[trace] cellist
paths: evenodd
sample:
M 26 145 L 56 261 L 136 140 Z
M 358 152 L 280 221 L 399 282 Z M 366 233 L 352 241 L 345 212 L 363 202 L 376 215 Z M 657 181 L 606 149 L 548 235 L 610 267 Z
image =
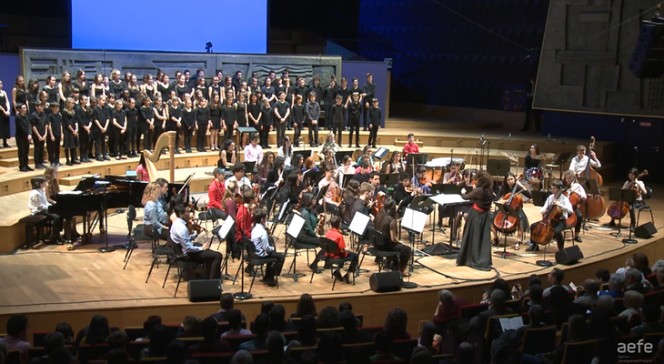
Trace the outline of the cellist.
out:
M 573 171 L 569 170 L 564 172 L 565 193 L 572 202 L 572 194 L 576 194 L 579 200 L 576 205 L 573 205 L 574 211 L 577 217 L 577 221 L 574 230 L 574 240 L 577 242 L 583 242 L 579 235 L 580 230 L 583 220 L 583 216 L 580 210 L 580 205 L 587 199 L 587 195 L 584 188 L 578 183 L 577 178 Z
M 578 145 L 576 149 L 577 154 L 571 161 L 569 166 L 569 170 L 574 172 L 577 177 L 582 176 L 586 171 L 588 167 L 589 162 L 591 167 L 601 168 L 601 163 L 598 159 L 595 152 L 591 150 L 589 154 L 590 155 L 586 155 L 586 147 L 583 145 Z
M 552 194 L 550 194 L 541 210 L 541 213 L 544 219 L 546 219 L 554 206 L 558 206 L 562 211 L 562 217 L 553 228 L 554 230 L 554 239 L 556 240 L 559 251 L 562 251 L 564 247 L 564 239 L 562 233 L 565 228 L 565 219 L 573 212 L 573 208 L 567 196 L 563 195 L 563 182 L 559 180 L 554 180 L 551 184 L 551 188 Z M 539 250 L 539 246 L 534 243 L 526 251 L 535 251 Z M 531 230 L 533 230 L 535 224 L 531 225 Z
M 521 195 L 527 198 L 533 198 L 529 190 L 519 182 L 514 174 L 510 172 L 504 178 L 504 180 L 498 195 L 506 204 L 513 195 Z M 529 230 L 529 225 L 527 217 L 524 212 L 521 205 L 517 210 L 519 223 L 517 227 L 518 239 L 514 247 L 515 250 L 519 250 L 520 246 L 524 240 L 524 233 Z M 494 235 L 494 246 L 498 246 L 497 232 L 495 222 L 492 226 L 492 232 Z
M 643 197 L 647 192 L 645 185 L 643 181 L 639 180 L 639 170 L 636 168 L 632 168 L 628 173 L 628 180 L 623 184 L 622 189 L 631 189 L 635 191 L 635 202 L 631 205 L 629 210 L 630 216 L 630 229 L 633 231 L 635 227 L 635 219 L 634 210 L 639 208 L 644 205 Z M 615 220 L 616 219 L 612 218 L 608 225 L 609 226 L 616 226 Z M 647 172 L 643 173 L 647 175 Z

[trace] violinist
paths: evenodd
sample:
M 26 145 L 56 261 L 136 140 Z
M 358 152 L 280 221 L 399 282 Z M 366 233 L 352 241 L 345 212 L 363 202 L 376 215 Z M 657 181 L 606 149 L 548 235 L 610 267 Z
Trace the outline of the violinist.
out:
M 451 239 L 455 240 L 457 236 L 457 229 L 453 227 L 455 227 L 455 222 L 458 217 L 460 217 L 456 215 L 460 215 L 458 209 L 454 207 L 450 206 L 438 206 L 438 226 L 442 231 L 442 222 L 444 217 L 450 217 L 449 224 L 452 228 L 453 226 Z M 464 182 L 462 174 L 460 170 L 460 164 L 456 162 L 452 161 L 449 167 L 449 171 L 444 173 L 442 183 L 445 184 L 461 185 Z
M 370 175 L 369 182 L 373 188 L 372 199 L 375 200 L 379 197 L 380 194 L 386 195 L 387 194 L 387 190 L 385 186 L 381 184 L 380 175 L 378 172 L 372 172 Z
M 425 177 L 426 167 L 421 166 L 418 168 L 416 168 L 416 174 L 412 180 L 412 184 L 416 191 L 420 194 L 424 194 L 429 195 L 431 192 L 432 181 Z
M 324 172 L 324 177 L 319 181 L 318 186 L 319 190 L 327 186 L 328 186 L 326 193 L 322 202 L 326 204 L 326 206 L 333 206 L 338 209 L 341 201 L 341 190 L 339 186 L 334 177 L 334 170 L 327 168 L 327 165 L 325 165 L 321 168 Z
M 394 151 L 391 156 L 389 160 L 387 160 L 382 164 L 381 173 L 387 174 L 396 173 L 401 173 L 404 169 L 402 161 L 402 154 L 398 151 Z
M 450 184 L 459 185 L 463 182 L 463 178 L 460 169 L 460 163 L 452 161 L 449 167 L 449 171 L 443 175 L 443 184 Z
M 225 184 L 228 188 L 228 184 L 233 181 L 237 183 L 239 188 L 242 189 L 243 186 L 252 187 L 251 181 L 245 175 L 245 169 L 243 163 L 238 162 L 232 167 L 233 176 L 227 178 Z
M 267 212 L 264 208 L 258 208 L 254 213 L 254 226 L 251 232 L 251 242 L 255 245 L 256 256 L 264 258 L 274 258 L 275 262 L 267 264 L 263 280 L 266 285 L 271 287 L 276 286 L 275 276 L 279 276 L 284 263 L 284 255 L 276 252 L 274 246 L 274 242 L 272 237 L 270 237 L 265 227 Z
M 268 186 L 276 186 L 280 187 L 285 181 L 284 177 L 285 169 L 285 160 L 283 156 L 278 156 L 274 161 L 272 169 L 268 172 L 266 181 Z
M 222 260 L 222 254 L 216 251 L 210 249 L 210 243 L 208 242 L 201 247 L 194 245 L 192 240 L 196 238 L 197 233 L 190 233 L 186 223 L 191 219 L 191 213 L 190 209 L 182 204 L 175 205 L 175 211 L 177 218 L 174 222 L 170 230 L 170 237 L 173 242 L 178 245 L 185 259 L 189 261 L 205 264 L 209 272 L 208 279 L 220 279 L 221 273 L 220 268 Z
M 631 168 L 628 173 L 628 180 L 623 184 L 622 189 L 631 189 L 635 191 L 635 202 L 631 205 L 629 210 L 630 216 L 630 229 L 634 231 L 635 225 L 635 219 L 634 210 L 640 208 L 644 206 L 644 202 L 643 197 L 647 192 L 645 185 L 642 181 L 638 179 L 639 174 L 639 170 L 636 168 Z M 613 217 L 608 225 L 612 227 L 617 225 Z
M 369 201 L 371 198 L 371 194 L 373 189 L 371 184 L 367 183 L 363 183 L 360 185 L 358 198 L 355 199 L 351 207 L 351 216 L 354 216 L 357 211 L 363 214 L 371 217 L 371 220 L 373 220 L 374 216 L 370 214 Z
M 304 220 L 303 226 L 296 240 L 296 245 L 297 243 L 316 246 L 320 246 L 319 239 L 316 230 L 318 229 L 319 221 L 322 215 L 319 216 L 315 214 L 316 201 L 312 193 L 303 193 L 301 200 L 301 215 Z M 320 273 L 321 271 L 318 267 L 318 262 L 323 259 L 325 253 L 324 249 L 319 249 L 319 250 L 313 262 L 308 266 L 314 273 Z
M 494 196 L 491 176 L 485 172 L 479 172 L 476 182 L 476 186 L 472 191 L 462 194 L 463 199 L 472 201 L 473 205 L 469 212 L 465 227 L 464 228 L 461 248 L 458 255 L 456 265 L 465 265 L 476 269 L 485 271 L 490 270 L 492 265 L 491 252 L 491 234 L 492 216 L 490 209 Z
M 153 238 L 157 238 L 167 240 L 170 233 L 168 226 L 170 223 L 168 215 L 159 201 L 161 194 L 161 188 L 157 182 L 149 182 L 143 191 L 142 203 L 144 207 L 144 230 L 147 235 Z
M 412 178 L 408 172 L 402 172 L 399 176 L 400 183 L 395 186 L 393 194 L 393 199 L 398 202 L 398 212 L 400 217 L 403 212 L 403 207 L 409 205 L 417 194 L 415 190 L 412 185 Z
M 574 230 L 574 240 L 577 242 L 583 242 L 579 234 L 583 221 L 583 217 L 582 213 L 580 209 L 580 205 L 587 199 L 587 195 L 582 185 L 578 183 L 576 175 L 571 171 L 569 170 L 564 172 L 564 180 L 565 194 L 572 202 L 573 194 L 578 197 L 577 205 L 573 205 L 574 213 L 577 217 L 577 221 Z
M 263 159 L 261 161 L 256 167 L 256 172 L 253 177 L 254 182 L 258 183 L 264 186 L 264 183 L 267 179 L 269 172 L 273 169 L 275 156 L 273 152 L 268 151 L 264 155 Z
M 324 156 L 326 154 L 328 150 L 332 150 L 334 154 L 340 150 L 340 146 L 336 143 L 335 138 L 335 134 L 331 131 L 330 131 L 322 147 L 321 152 Z
M 519 195 L 523 196 L 527 198 L 532 198 L 530 191 L 517 180 L 516 176 L 512 173 L 508 173 L 504 178 L 503 182 L 498 195 L 501 200 L 501 202 L 506 203 L 511 201 L 512 196 Z M 520 246 L 524 241 L 524 233 L 528 231 L 530 225 L 521 205 L 517 210 L 519 223 L 517 227 L 518 239 L 514 247 L 515 250 L 519 250 Z M 494 234 L 494 246 L 498 246 L 497 232 L 495 222 L 492 226 L 492 232 Z
M 207 209 L 211 217 L 215 220 L 220 219 L 218 218 L 225 219 L 227 214 L 223 211 L 222 200 L 225 193 L 226 188 L 225 183 L 225 176 L 223 170 L 220 168 L 215 168 L 213 171 L 214 178 L 210 184 L 208 190 L 208 202 Z
M 361 183 L 368 183 L 370 179 L 370 176 L 372 172 L 371 164 L 367 161 L 362 161 L 359 167 L 359 171 L 352 177 L 352 180 L 356 180 Z
M 284 140 L 284 141 L 282 146 L 278 148 L 277 156 L 280 157 L 284 158 L 284 163 L 287 167 L 291 165 L 291 159 L 293 156 L 293 149 L 290 137 L 286 136 L 285 135 Z
M 350 174 L 355 174 L 357 170 L 353 167 L 352 162 L 352 158 L 345 154 L 342 160 L 342 164 L 339 166 L 338 171 L 341 175 Z
M 583 145 L 578 145 L 576 149 L 577 153 L 575 157 L 570 162 L 569 170 L 573 171 L 578 177 L 582 176 L 586 171 L 588 167 L 589 162 L 591 167 L 601 168 L 601 163 L 598 159 L 594 151 L 590 151 L 590 155 L 586 155 L 586 147 Z
M 340 206 L 340 213 L 342 218 L 342 222 L 345 226 L 349 226 L 352 220 L 354 213 L 353 207 L 355 203 L 355 200 L 359 197 L 359 193 L 360 183 L 356 180 L 350 180 L 347 185 L 342 195 Z
M 562 217 L 553 228 L 554 230 L 554 239 L 556 240 L 559 251 L 562 251 L 564 247 L 564 239 L 562 233 L 566 226 L 565 223 L 565 219 L 571 214 L 575 212 L 570 202 L 568 197 L 563 194 L 563 182 L 559 180 L 554 180 L 551 185 L 552 194 L 548 197 L 540 212 L 545 220 L 550 213 L 553 206 L 558 206 L 562 211 Z M 539 246 L 533 243 L 526 251 L 535 251 L 539 250 Z M 535 226 L 531 225 L 531 231 Z

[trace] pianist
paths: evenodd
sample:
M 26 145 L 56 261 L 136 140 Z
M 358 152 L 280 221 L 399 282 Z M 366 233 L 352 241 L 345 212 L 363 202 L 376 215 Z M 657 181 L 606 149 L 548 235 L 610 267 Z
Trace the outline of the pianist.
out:
M 52 223 L 50 243 L 62 244 L 64 243 L 63 239 L 59 236 L 61 229 L 61 219 L 59 215 L 49 212 L 47 208 L 51 205 L 48 201 L 46 194 L 46 190 L 48 183 L 43 176 L 32 177 L 31 181 L 32 189 L 29 195 L 28 203 L 28 207 L 33 215 L 43 215 Z
M 192 241 L 196 237 L 196 233 L 190 233 L 187 224 L 191 217 L 189 208 L 181 204 L 175 205 L 175 212 L 178 218 L 172 223 L 170 234 L 171 239 L 177 246 L 186 260 L 199 263 L 204 264 L 209 272 L 208 279 L 220 279 L 220 268 L 222 260 L 222 254 L 216 251 L 209 249 L 211 243 L 207 242 L 201 247 L 194 245 Z
M 145 187 L 142 199 L 142 203 L 144 207 L 144 217 L 145 233 L 152 238 L 157 238 L 167 240 L 169 235 L 168 224 L 169 226 L 169 218 L 161 203 L 159 201 L 160 196 L 162 195 L 161 188 L 157 182 L 151 182 Z

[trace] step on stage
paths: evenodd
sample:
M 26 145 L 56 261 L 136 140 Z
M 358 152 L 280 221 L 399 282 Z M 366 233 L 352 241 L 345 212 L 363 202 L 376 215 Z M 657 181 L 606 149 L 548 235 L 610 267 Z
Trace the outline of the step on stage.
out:
M 156 266 L 147 284 L 146 277 L 151 263 L 150 242 L 140 242 L 124 270 L 125 249 L 119 249 L 109 253 L 98 253 L 102 240 L 96 235 L 90 244 L 68 252 L 64 246 L 51 245 L 0 256 L 0 327 L 4 327 L 7 317 L 13 313 L 28 313 L 32 331 L 49 331 L 60 321 L 68 321 L 77 329 L 87 324 L 94 312 L 108 315 L 111 325 L 120 327 L 139 326 L 149 314 L 160 314 L 166 323 L 179 322 L 188 314 L 202 318 L 218 309 L 218 302 L 192 303 L 187 299 L 187 283 L 183 281 L 174 299 L 177 277 L 174 268 L 166 278 L 167 264 Z M 252 290 L 253 298 L 237 304 L 251 319 L 259 312 L 261 303 L 268 301 L 283 303 L 288 312 L 293 312 L 297 298 L 304 292 L 314 295 L 318 308 L 346 301 L 353 302 L 355 312 L 364 315 L 365 325 L 381 325 L 388 310 L 399 305 L 409 313 L 409 332 L 416 335 L 420 320 L 430 320 L 437 301 L 437 291 L 445 288 L 462 295 L 470 302 L 478 302 L 487 286 L 498 277 L 524 285 L 529 274 L 546 275 L 552 268 L 539 266 L 536 261 L 544 259 L 544 246 L 537 252 L 527 252 L 525 244 L 515 251 L 516 236 L 508 236 L 506 251 L 512 254 L 502 257 L 503 245 L 492 248 L 493 270 L 485 272 L 455 264 L 454 254 L 432 255 L 425 253 L 448 253 L 450 229 L 430 231 L 433 214 L 427 224 L 422 238 L 428 245 L 416 240 L 414 248 L 420 253 L 415 257 L 412 275 L 403 281 L 417 283 L 417 288 L 388 293 L 376 293 L 370 290 L 370 277 L 378 269 L 373 257 L 367 256 L 360 267 L 367 271 L 357 276 L 355 286 L 338 281 L 333 292 L 331 270 L 315 275 L 311 284 L 306 256 L 301 255 L 297 261 L 297 271 L 306 274 L 296 282 L 293 278 L 280 277 L 278 288 L 267 287 L 257 278 Z M 614 236 L 616 231 L 600 226 L 609 219 L 605 216 L 580 235 L 584 243 L 577 243 L 584 257 L 574 265 L 556 265 L 568 272 L 566 279 L 580 285 L 584 278 L 592 277 L 598 268 L 614 270 L 636 251 L 646 252 L 652 261 L 664 255 L 658 242 L 663 239 L 660 232 L 649 238 L 636 238 L 637 244 L 625 244 L 622 240 L 627 237 L 628 229 L 622 229 L 620 236 Z M 128 243 L 126 213 L 109 211 L 109 245 L 120 245 Z M 656 193 L 648 203 L 653 208 L 655 228 L 660 231 L 664 228 L 660 222 L 664 220 L 664 197 Z M 25 201 L 9 195 L 0 197 L 0 207 L 6 212 L 25 207 Z M 279 224 L 275 231 L 278 252 L 285 252 L 285 227 Z M 523 207 L 531 223 L 540 220 L 539 208 L 528 202 Z M 234 284 L 229 279 L 222 282 L 223 292 L 241 292 L 241 283 L 239 274 Z M 546 260 L 556 263 L 556 243 L 547 246 Z M 524 135 L 520 141 L 517 136 L 511 137 L 515 143 L 525 145 L 531 144 L 534 136 Z M 0 173 L 0 183 L 6 183 L 19 172 Z M 228 274 L 234 276 L 240 263 L 236 260 L 229 263 Z M 215 240 L 211 247 L 225 253 L 225 244 Z M 282 274 L 286 272 L 294 256 L 288 254 Z M 641 214 L 641 224 L 649 221 L 650 214 Z M 200 167 L 201 174 L 212 169 L 210 165 Z M 245 292 L 252 278 L 245 275 Z M 392 143 L 384 146 L 399 150 L 392 139 Z M 572 150 L 576 142 L 570 141 L 566 146 Z M 440 137 L 456 138 L 449 135 L 440 132 Z M 391 132 L 407 134 L 408 129 Z M 402 241 L 408 242 L 405 230 Z M 572 246 L 568 236 L 566 247 Z M 201 241 L 209 241 L 210 234 Z

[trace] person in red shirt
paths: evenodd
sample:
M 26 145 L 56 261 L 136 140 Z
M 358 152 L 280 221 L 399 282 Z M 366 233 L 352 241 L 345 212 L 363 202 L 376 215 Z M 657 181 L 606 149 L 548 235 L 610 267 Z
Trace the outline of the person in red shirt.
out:
M 439 293 L 439 301 L 434 313 L 433 322 L 426 323 L 422 330 L 422 334 L 420 338 L 420 344 L 425 347 L 431 348 L 433 341 L 434 334 L 438 334 L 442 336 L 450 333 L 455 334 L 458 324 L 462 321 L 459 315 L 461 307 L 469 304 L 461 297 L 455 296 L 451 291 L 443 289 Z
M 220 168 L 215 168 L 213 172 L 214 178 L 209 186 L 208 191 L 208 199 L 209 199 L 207 207 L 209 214 L 214 220 L 220 219 L 225 219 L 226 217 L 222 203 L 223 198 L 226 189 L 225 184 L 225 176 L 223 170 Z
M 243 204 L 238 204 L 237 209 L 235 223 L 235 244 L 229 249 L 233 252 L 239 252 L 239 248 L 243 238 L 251 239 L 251 234 L 253 219 L 251 213 L 251 204 L 254 199 L 254 194 L 252 189 L 245 189 L 242 193 Z M 250 274 L 252 270 L 252 266 L 247 263 L 245 270 L 245 272 Z
M 346 251 L 345 248 L 346 247 L 344 239 L 340 229 L 341 218 L 337 215 L 333 215 L 330 220 L 331 229 L 330 229 L 325 233 L 325 237 L 335 242 L 339 249 L 339 254 L 335 255 L 326 253 L 326 256 L 332 258 L 340 258 L 351 257 L 352 259 L 347 273 L 342 278 L 340 271 L 337 270 L 333 273 L 337 280 L 342 280 L 350 284 L 351 280 L 350 274 L 354 274 L 356 270 L 358 262 L 358 255 L 355 253 Z
M 408 142 L 404 145 L 403 152 L 403 157 L 406 161 L 407 159 L 408 154 L 415 153 L 419 153 L 419 147 L 417 143 L 415 142 L 415 138 L 413 133 L 409 133 L 408 136 Z

